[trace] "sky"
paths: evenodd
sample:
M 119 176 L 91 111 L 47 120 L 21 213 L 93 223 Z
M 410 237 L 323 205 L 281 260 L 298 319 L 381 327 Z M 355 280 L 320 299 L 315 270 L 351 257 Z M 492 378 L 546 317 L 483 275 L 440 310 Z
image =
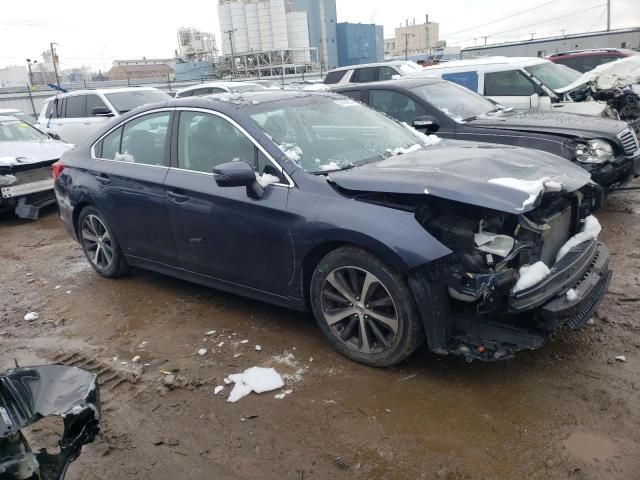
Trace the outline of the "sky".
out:
M 216 0 L 184 0 L 178 4 L 144 0 L 110 0 L 106 2 L 88 2 L 84 0 L 60 0 L 56 1 L 30 0 L 26 3 L 4 0 L 0 17 L 0 67 L 25 64 L 25 58 L 41 60 L 40 55 L 52 42 L 56 42 L 61 68 L 89 65 L 95 69 L 108 70 L 114 59 L 172 57 L 177 46 L 177 29 L 183 25 L 215 33 L 220 45 Z M 582 32 L 605 29 L 605 0 L 485 0 L 481 1 L 461 0 L 337 0 L 338 22 L 358 22 L 383 24 L 386 38 L 394 35 L 394 29 L 407 19 L 421 24 L 427 13 L 431 21 L 440 23 L 440 39 L 446 39 L 449 45 L 471 46 L 484 43 L 484 36 L 488 36 L 487 43 L 492 43 L 548 36 Z M 639 0 L 611 0 L 611 28 L 640 27 Z

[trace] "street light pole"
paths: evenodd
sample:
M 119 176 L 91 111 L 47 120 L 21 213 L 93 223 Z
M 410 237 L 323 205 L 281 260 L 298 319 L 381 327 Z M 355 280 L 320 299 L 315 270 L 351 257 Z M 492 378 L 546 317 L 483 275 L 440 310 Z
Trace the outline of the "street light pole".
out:
M 30 86 L 33 86 L 33 80 L 32 71 L 31 64 L 32 66 L 31 59 L 26 59 L 27 64 L 28 66 L 29 78 L 29 82 Z
M 229 30 L 223 32 L 229 36 L 232 60 L 232 70 L 234 79 L 236 78 L 235 57 L 234 47 L 233 40 L 233 33 L 237 31 L 237 28 Z
M 56 61 L 56 56 L 55 54 L 54 45 L 58 45 L 56 43 L 52 42 L 51 44 L 50 42 L 50 47 L 55 76 L 56 78 L 57 85 L 60 86 L 60 81 L 57 68 Z
M 403 35 L 405 38 L 405 61 L 409 60 L 408 59 L 408 39 L 411 35 L 411 37 L 415 37 L 415 34 L 409 33 L 404 33 L 400 35 Z

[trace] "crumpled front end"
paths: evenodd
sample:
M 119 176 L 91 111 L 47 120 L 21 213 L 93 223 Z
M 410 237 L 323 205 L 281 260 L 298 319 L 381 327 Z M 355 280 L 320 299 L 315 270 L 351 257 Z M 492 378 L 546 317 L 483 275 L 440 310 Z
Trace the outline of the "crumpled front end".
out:
M 463 205 L 434 205 L 418 210 L 416 217 L 425 229 L 454 251 L 451 255 L 411 272 L 409 281 L 423 319 L 430 349 L 439 353 L 460 355 L 467 359 L 496 360 L 512 357 L 517 351 L 538 348 L 543 344 L 547 334 L 561 327 L 577 329 L 585 325 L 603 298 L 611 278 L 608 249 L 596 240 L 600 227 L 592 213 L 602 204 L 602 191 L 591 183 L 574 192 L 552 191 L 545 193 L 538 207 L 530 212 L 517 215 L 485 209 L 473 209 Z
M 0 375 L 0 478 L 4 480 L 60 480 L 64 478 L 69 464 L 77 458 L 83 446 L 93 441 L 100 430 L 100 399 L 96 375 L 78 368 L 54 365 L 34 367 L 17 368 Z M 59 442 L 59 453 L 53 454 L 44 449 L 33 452 L 20 430 L 48 416 L 58 416 L 64 419 L 64 432 Z

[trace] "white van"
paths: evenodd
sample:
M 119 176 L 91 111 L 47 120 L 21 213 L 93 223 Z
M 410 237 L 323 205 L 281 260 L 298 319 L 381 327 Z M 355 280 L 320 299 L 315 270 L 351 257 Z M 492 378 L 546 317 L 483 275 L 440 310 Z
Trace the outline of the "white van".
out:
M 475 59 L 453 61 L 424 68 L 420 71 L 411 73 L 410 77 L 437 77 L 457 83 L 491 99 L 502 105 L 518 108 L 525 108 L 551 110 L 600 116 L 608 116 L 608 108 L 605 102 L 587 101 L 590 92 L 575 91 L 567 92 L 562 90 L 580 77 L 580 73 L 565 66 L 556 64 L 545 59 L 530 57 L 486 57 Z
M 169 95 L 153 87 L 128 87 L 122 88 L 72 91 L 49 98 L 45 101 L 37 122 L 36 127 L 48 134 L 52 132 L 58 135 L 63 141 L 76 145 L 80 143 L 112 117 L 116 117 L 145 104 L 161 102 L 171 100 Z

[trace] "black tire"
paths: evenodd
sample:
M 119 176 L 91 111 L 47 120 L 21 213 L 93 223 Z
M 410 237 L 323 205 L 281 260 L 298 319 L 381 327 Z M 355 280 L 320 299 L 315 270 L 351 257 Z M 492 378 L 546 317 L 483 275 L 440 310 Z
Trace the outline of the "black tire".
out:
M 318 325 L 334 348 L 352 360 L 375 367 L 385 367 L 397 364 L 409 356 L 423 343 L 425 335 L 418 311 L 405 278 L 391 267 L 365 250 L 354 247 L 341 247 L 327 254 L 317 265 L 312 275 L 310 287 L 310 302 Z M 350 303 L 349 296 L 358 291 L 364 292 L 366 298 L 354 297 L 355 304 Z M 335 321 L 346 314 L 343 320 Z
M 103 277 L 110 278 L 118 278 L 128 273 L 131 270 L 126 261 L 119 244 L 112 230 L 103 213 L 93 206 L 87 206 L 79 214 L 77 226 L 78 238 L 83 249 L 85 256 L 94 270 Z M 95 233 L 102 233 L 101 239 L 99 243 L 102 253 L 95 254 L 98 249 L 98 243 L 93 241 L 93 237 Z M 97 248 L 91 248 L 94 244 Z M 103 236 L 105 232 L 108 236 Z

